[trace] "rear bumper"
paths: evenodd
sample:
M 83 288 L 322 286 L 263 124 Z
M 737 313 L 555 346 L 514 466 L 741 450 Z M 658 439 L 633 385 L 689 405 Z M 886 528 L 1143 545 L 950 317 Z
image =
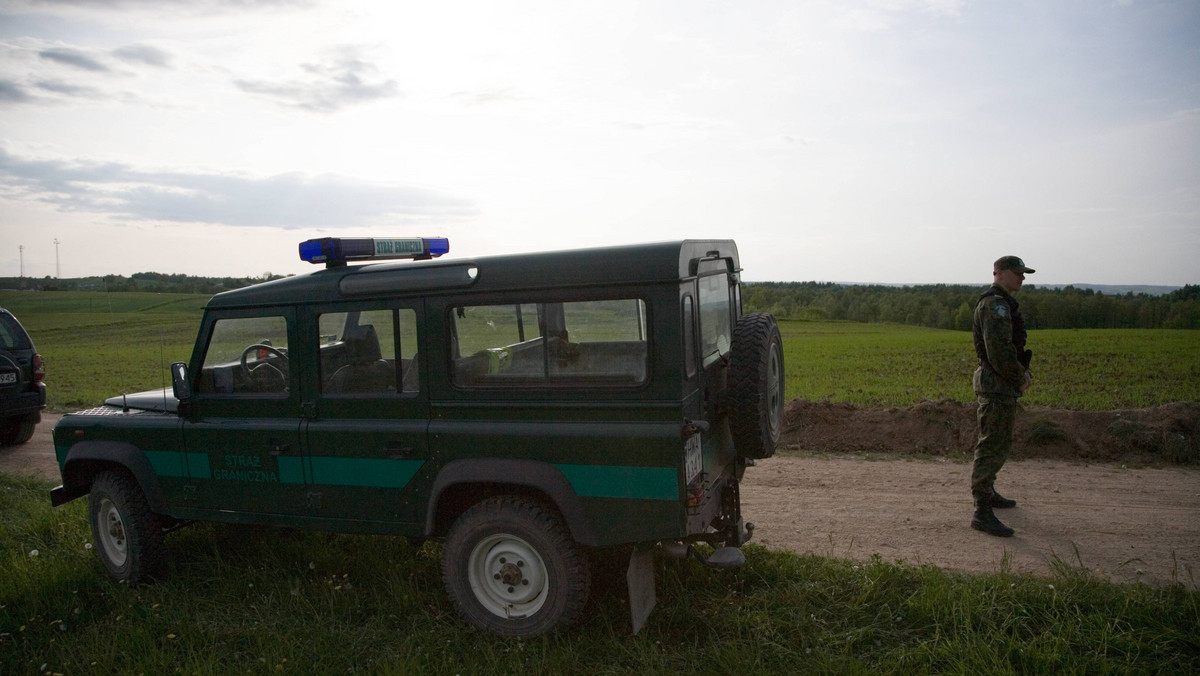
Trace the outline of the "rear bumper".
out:
M 32 391 L 0 395 L 0 415 L 5 418 L 19 417 L 31 414 L 38 414 L 38 419 L 34 422 L 40 422 L 40 411 L 45 407 L 46 397 L 46 388 L 44 383 L 36 383 L 37 387 Z

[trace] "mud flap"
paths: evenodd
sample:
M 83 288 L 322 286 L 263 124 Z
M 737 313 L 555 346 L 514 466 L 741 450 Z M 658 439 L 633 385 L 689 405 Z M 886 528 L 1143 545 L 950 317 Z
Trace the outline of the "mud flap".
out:
M 632 632 L 636 635 L 644 625 L 656 603 L 656 585 L 653 564 L 653 545 L 644 543 L 635 547 L 631 555 L 627 574 L 627 578 L 632 626 Z

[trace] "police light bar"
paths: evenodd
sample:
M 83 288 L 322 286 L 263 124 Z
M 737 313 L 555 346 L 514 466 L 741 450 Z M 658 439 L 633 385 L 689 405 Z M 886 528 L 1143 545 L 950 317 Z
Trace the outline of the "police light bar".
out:
M 448 238 L 328 238 L 308 240 L 299 244 L 299 255 L 302 260 L 315 264 L 324 263 L 329 267 L 343 266 L 349 261 L 363 261 L 397 259 L 425 260 L 443 255 L 449 251 Z

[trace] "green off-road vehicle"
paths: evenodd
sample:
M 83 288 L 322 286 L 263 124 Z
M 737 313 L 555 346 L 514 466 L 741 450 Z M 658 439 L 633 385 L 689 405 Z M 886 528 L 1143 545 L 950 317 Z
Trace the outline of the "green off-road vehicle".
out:
M 442 575 L 450 597 L 467 623 L 503 634 L 526 636 L 561 629 L 579 617 L 589 591 L 589 549 L 627 546 L 633 629 L 639 630 L 655 602 L 652 551 L 701 558 L 714 567 L 738 566 L 754 525 L 742 521 L 738 486 L 746 467 L 774 452 L 782 430 L 784 373 L 779 330 L 770 314 L 741 314 L 738 252 L 732 240 L 706 240 L 470 259 L 436 258 L 449 249 L 445 239 L 324 238 L 301 243 L 301 257 L 326 269 L 215 295 L 206 307 L 190 362 L 171 364 L 172 389 L 115 397 L 100 407 L 63 416 L 53 433 L 63 483 L 51 493 L 55 506 L 90 493 L 90 517 L 97 553 L 112 576 L 136 584 L 163 572 L 165 533 L 192 520 L 223 521 L 442 540 Z M 389 258 L 419 259 L 349 265 Z

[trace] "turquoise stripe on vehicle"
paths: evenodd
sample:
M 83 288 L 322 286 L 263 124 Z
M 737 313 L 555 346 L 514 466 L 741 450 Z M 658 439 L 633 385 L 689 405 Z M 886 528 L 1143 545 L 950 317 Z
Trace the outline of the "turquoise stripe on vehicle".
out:
M 354 458 L 312 457 L 311 462 L 313 483 L 327 485 L 390 488 L 402 488 L 406 486 L 424 462 L 423 460 L 368 459 Z
M 190 477 L 197 479 L 210 479 L 212 478 L 209 454 L 201 453 L 185 453 L 186 463 Z
M 303 484 L 305 481 L 303 467 L 303 459 L 296 457 L 279 457 L 277 463 L 279 482 L 287 484 Z
M 150 463 L 156 475 L 160 476 L 177 477 L 182 477 L 186 476 L 182 454 L 176 451 L 143 451 L 144 454 Z
M 668 500 L 673 501 L 679 499 L 676 468 L 652 467 L 612 466 L 556 464 L 556 468 L 564 474 L 578 495 L 588 497 L 658 500 Z

